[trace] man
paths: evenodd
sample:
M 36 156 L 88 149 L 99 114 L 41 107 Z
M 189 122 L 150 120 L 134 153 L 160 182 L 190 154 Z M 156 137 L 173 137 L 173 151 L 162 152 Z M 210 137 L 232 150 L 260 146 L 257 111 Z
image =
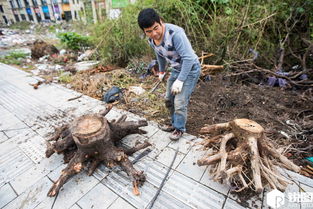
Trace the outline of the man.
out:
M 199 61 L 197 56 L 193 50 L 191 45 L 183 29 L 173 24 L 163 23 L 156 11 L 150 8 L 141 11 L 138 16 L 138 23 L 140 27 L 148 37 L 149 44 L 154 50 L 156 54 L 159 66 L 159 72 L 160 70 L 159 79 L 162 81 L 164 77 L 165 73 L 166 64 L 169 63 L 172 71 L 170 76 L 167 81 L 167 86 L 165 100 L 166 107 L 169 108 L 171 116 L 171 125 L 159 127 L 163 130 L 171 132 L 170 139 L 175 141 L 179 139 L 186 130 L 187 110 L 190 97 L 194 89 L 199 77 L 201 69 Z

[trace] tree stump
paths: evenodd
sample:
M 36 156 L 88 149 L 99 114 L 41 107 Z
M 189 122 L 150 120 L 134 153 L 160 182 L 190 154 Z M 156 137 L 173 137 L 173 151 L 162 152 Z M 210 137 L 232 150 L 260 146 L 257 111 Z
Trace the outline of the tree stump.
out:
M 271 188 L 284 191 L 287 185 L 291 182 L 280 174 L 274 165 L 280 161 L 279 165 L 299 173 L 300 168 L 277 151 L 276 149 L 264 133 L 264 129 L 257 123 L 248 119 L 237 119 L 230 122 L 205 126 L 200 131 L 201 134 L 211 134 L 211 137 L 205 137 L 204 141 L 200 143 L 206 148 L 215 147 L 215 148 L 212 154 L 201 159 L 197 162 L 199 166 L 208 165 L 214 165 L 211 171 L 215 181 L 225 181 L 228 183 L 234 184 L 237 189 L 234 191 L 239 192 L 245 189 L 250 188 L 259 193 L 263 190 L 263 185 L 268 183 Z
M 128 158 L 128 156 L 141 149 L 151 145 L 147 142 L 137 145 L 133 148 L 129 149 L 125 149 L 116 146 L 116 143 L 127 135 L 135 133 L 146 133 L 138 128 L 147 125 L 147 121 L 143 120 L 137 121 L 126 121 L 127 116 L 123 115 L 119 120 L 114 120 L 110 122 L 104 117 L 110 110 L 113 106 L 109 106 L 106 110 L 98 114 L 94 114 L 84 115 L 75 119 L 71 124 L 68 124 L 58 128 L 53 136 L 48 140 L 47 145 L 46 156 L 49 157 L 54 153 L 64 153 L 64 162 L 68 164 L 57 181 L 53 185 L 49 191 L 47 196 L 55 196 L 67 180 L 72 176 L 82 171 L 87 166 L 89 161 L 88 175 L 91 175 L 100 163 L 102 163 L 111 168 L 118 165 L 130 176 L 133 182 L 134 190 L 134 194 L 139 195 L 138 187 L 146 180 L 143 172 L 136 170 Z

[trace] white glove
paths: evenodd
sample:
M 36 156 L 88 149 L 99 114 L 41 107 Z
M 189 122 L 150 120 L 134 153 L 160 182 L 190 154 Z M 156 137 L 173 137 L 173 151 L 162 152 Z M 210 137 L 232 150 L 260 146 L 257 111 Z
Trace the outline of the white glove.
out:
M 158 77 L 159 77 L 159 81 L 163 81 L 164 80 L 165 72 L 159 72 Z
M 176 79 L 172 86 L 171 90 L 172 94 L 173 94 L 175 95 L 180 93 L 182 89 L 183 85 L 183 81 L 181 81 L 177 79 Z

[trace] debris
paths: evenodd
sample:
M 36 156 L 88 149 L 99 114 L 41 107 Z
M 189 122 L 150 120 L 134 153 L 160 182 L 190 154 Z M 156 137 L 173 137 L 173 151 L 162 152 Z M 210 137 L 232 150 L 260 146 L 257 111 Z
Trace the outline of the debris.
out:
M 74 64 L 74 68 L 75 66 L 76 71 L 81 72 L 79 71 L 84 71 L 97 67 L 95 66 L 99 64 L 99 61 L 82 61 L 84 62 L 79 62 Z
M 207 136 L 201 144 L 206 148 L 210 147 L 214 149 L 212 154 L 201 159 L 197 162 L 199 166 L 208 165 L 214 165 L 211 171 L 215 181 L 223 181 L 235 185 L 236 189 L 235 191 L 238 192 L 249 188 L 259 193 L 263 191 L 263 185 L 269 184 L 271 188 L 284 191 L 287 186 L 291 182 L 280 174 L 278 170 L 275 168 L 276 160 L 279 160 L 281 165 L 288 169 L 292 170 L 296 172 L 300 172 L 300 168 L 277 151 L 275 147 L 265 135 L 264 130 L 258 123 L 248 119 L 236 119 L 230 122 L 211 125 L 207 125 L 200 130 L 200 133 L 214 135 L 212 136 Z
M 87 50 L 77 58 L 77 61 L 86 61 L 90 59 L 93 54 L 94 54 L 95 50 Z
M 120 88 L 115 86 L 114 85 L 111 89 L 106 92 L 103 96 L 103 101 L 107 103 L 111 103 L 117 100 L 120 100 L 122 97 L 122 92 Z
M 56 47 L 41 40 L 36 40 L 33 44 L 32 48 L 31 49 L 31 57 L 34 59 L 38 59 L 46 55 L 50 55 L 54 54 L 59 53 L 58 49 Z
M 138 134 L 147 133 L 139 128 L 148 125 L 146 120 L 132 121 L 126 121 L 127 117 L 126 115 L 122 115 L 120 119 L 109 121 L 104 116 L 111 110 L 112 106 L 108 106 L 107 109 L 97 114 L 92 114 L 84 115 L 75 119 L 72 124 L 67 124 L 58 128 L 53 136 L 47 140 L 47 144 L 46 157 L 50 157 L 53 153 L 63 153 L 64 157 L 64 162 L 68 164 L 66 168 L 62 170 L 61 176 L 59 178 L 53 185 L 48 192 L 48 196 L 52 197 L 57 195 L 60 189 L 70 177 L 82 171 L 88 164 L 88 175 L 92 175 L 99 164 L 103 162 L 109 167 L 113 167 L 118 165 L 131 177 L 134 187 L 134 193 L 135 195 L 139 194 L 138 186 L 142 185 L 146 179 L 143 171 L 137 171 L 129 159 L 128 156 L 151 145 L 147 142 L 137 145 L 134 148 L 128 149 L 113 145 L 129 134 Z
M 79 96 L 68 99 L 67 101 L 71 101 L 81 98 L 83 95 L 82 94 L 80 95 Z
M 145 91 L 141 86 L 130 86 L 129 88 L 129 92 L 135 93 L 137 95 L 141 95 L 146 92 Z
M 60 50 L 59 54 L 61 55 L 65 55 L 66 54 L 66 50 L 65 49 L 61 49 L 63 50 Z

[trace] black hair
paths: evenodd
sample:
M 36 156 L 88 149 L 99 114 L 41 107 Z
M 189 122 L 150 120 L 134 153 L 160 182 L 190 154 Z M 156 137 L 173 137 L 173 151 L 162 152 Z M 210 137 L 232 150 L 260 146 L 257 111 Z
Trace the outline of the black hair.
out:
M 148 28 L 150 27 L 156 22 L 160 24 L 161 24 L 161 19 L 157 12 L 153 9 L 151 8 L 148 8 L 141 10 L 138 16 L 138 24 L 143 31 L 145 29 L 143 28 Z

